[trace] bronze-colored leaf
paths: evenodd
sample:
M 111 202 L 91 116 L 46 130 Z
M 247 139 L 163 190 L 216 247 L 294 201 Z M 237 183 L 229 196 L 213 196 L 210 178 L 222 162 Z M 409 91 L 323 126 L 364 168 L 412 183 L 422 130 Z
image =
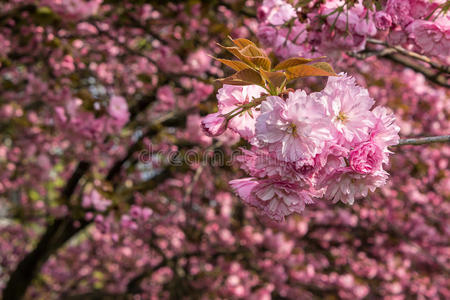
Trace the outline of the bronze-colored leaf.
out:
M 250 66 L 243 62 L 235 60 L 229 60 L 225 59 L 213 58 L 228 66 L 237 71 L 240 71 L 246 69 L 251 68 Z
M 241 54 L 241 52 L 239 48 L 235 47 L 229 47 L 223 46 L 219 44 L 218 44 L 219 46 L 228 51 L 240 60 L 247 64 L 251 65 L 251 66 L 253 65 L 250 60 L 246 55 Z
M 275 71 L 282 70 L 299 65 L 308 63 L 314 60 L 300 57 L 296 57 L 294 58 L 290 58 L 281 62 L 274 67 L 274 69 Z
M 246 46 L 251 45 L 257 48 L 257 46 L 251 41 L 247 39 L 243 38 L 234 39 L 229 36 L 230 40 L 238 47 L 241 49 L 245 48 Z
M 290 80 L 302 77 L 313 76 L 336 76 L 336 74 L 332 69 L 330 65 L 331 70 L 329 69 L 321 63 L 317 63 L 321 65 L 300 65 L 293 67 L 289 68 L 285 70 L 285 74 L 287 78 L 287 80 Z
M 259 56 L 255 57 L 251 57 L 250 60 L 252 61 L 255 66 L 260 67 L 265 70 L 268 71 L 271 69 L 271 62 L 269 58 L 262 56 Z
M 264 81 L 261 76 L 258 72 L 252 69 L 244 69 L 228 77 L 218 80 L 224 84 L 237 85 L 250 85 L 254 84 L 259 85 L 264 85 Z
M 265 57 L 267 56 L 262 49 L 259 48 L 253 45 L 249 45 L 239 51 L 243 55 L 250 57 L 256 57 L 260 56 Z
M 240 86 L 252 85 L 255 83 L 246 82 L 239 80 L 232 79 L 231 77 L 226 77 L 228 78 L 219 79 L 217 80 L 223 84 L 233 85 Z
M 331 76 L 335 76 L 337 75 L 330 64 L 325 62 L 319 62 L 311 64 L 311 65 L 318 68 L 330 73 L 334 75 L 329 75 Z
M 286 79 L 286 77 L 283 72 L 277 71 L 279 72 L 268 72 L 261 70 L 261 72 L 262 76 L 272 84 L 275 88 L 279 88 L 280 87 L 285 83 Z

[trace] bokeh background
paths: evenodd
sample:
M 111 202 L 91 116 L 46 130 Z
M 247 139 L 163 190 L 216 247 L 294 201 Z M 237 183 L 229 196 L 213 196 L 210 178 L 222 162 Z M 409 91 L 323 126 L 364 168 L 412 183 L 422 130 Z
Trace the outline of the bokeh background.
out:
M 310 33 L 299 41 L 286 28 L 314 30 L 313 14 L 321 13 L 325 1 L 216 1 L 13 0 L 0 2 L 0 286 L 4 299 L 414 299 L 450 299 L 449 279 L 450 147 L 446 144 L 397 147 L 392 157 L 388 184 L 351 206 L 317 201 L 301 215 L 291 216 L 281 223 L 272 222 L 245 205 L 231 191 L 227 181 L 244 176 L 233 162 L 234 153 L 246 144 L 230 131 L 216 139 L 203 135 L 200 126 L 201 117 L 216 110 L 217 78 L 231 74 L 231 70 L 210 57 L 232 58 L 215 43 L 232 45 L 227 36 L 248 38 L 265 46 L 275 60 L 295 54 L 310 57 L 326 55 L 337 72 L 346 72 L 367 88 L 378 105 L 384 105 L 395 111 L 401 137 L 441 135 L 450 133 L 450 107 L 448 83 L 444 71 L 428 63 L 391 53 L 378 54 L 387 45 L 369 45 L 368 38 L 393 41 L 379 23 L 374 31 L 342 33 L 339 21 L 334 25 L 322 17 L 319 29 L 330 37 Z M 280 25 L 266 17 L 284 3 L 290 3 L 298 9 L 296 20 Z M 294 87 L 315 91 L 322 89 L 327 78 L 299 80 Z M 447 58 L 437 55 L 435 63 L 445 67 Z M 386 9 L 386 1 L 364 1 Z M 425 1 L 404 1 L 418 6 Z

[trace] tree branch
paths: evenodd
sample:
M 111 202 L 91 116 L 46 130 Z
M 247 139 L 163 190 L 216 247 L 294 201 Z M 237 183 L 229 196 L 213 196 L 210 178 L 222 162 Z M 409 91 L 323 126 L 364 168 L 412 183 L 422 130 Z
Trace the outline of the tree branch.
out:
M 3 292 L 3 300 L 15 300 L 22 299 L 25 295 L 27 288 L 38 273 L 43 264 L 47 261 L 49 257 L 59 249 L 67 241 L 79 232 L 88 226 L 93 221 L 87 221 L 83 218 L 79 219 L 75 219 L 71 217 L 56 218 L 53 223 L 47 227 L 46 231 L 39 241 L 35 249 L 25 256 L 11 275 Z M 139 140 L 132 144 L 124 157 L 116 162 L 111 168 L 107 174 L 107 180 L 113 180 L 120 171 L 124 163 L 139 149 L 140 141 L 145 137 L 151 137 L 159 133 L 161 127 L 168 126 L 175 123 L 179 123 L 192 110 L 186 110 L 177 113 L 173 112 L 168 113 L 151 124 L 149 128 Z M 87 162 L 81 161 L 78 165 L 72 176 L 68 181 L 62 193 L 62 197 L 70 198 L 76 188 L 78 182 L 89 169 L 91 164 Z M 150 180 L 161 182 L 171 176 L 172 172 L 168 169 Z M 156 187 L 157 183 L 151 186 Z
M 74 219 L 66 217 L 67 218 L 58 218 L 48 227 L 45 233 L 41 238 L 34 250 L 25 256 L 20 262 L 10 277 L 8 282 L 3 292 L 3 300 L 15 300 L 22 299 L 26 292 L 27 288 L 38 273 L 40 269 L 50 256 L 68 240 L 78 232 L 87 226 L 90 223 L 81 219 L 77 225 Z
M 450 84 L 449 84 L 447 79 L 440 73 L 436 73 L 422 65 L 413 62 L 405 57 L 398 54 L 389 54 L 387 55 L 381 57 L 383 57 L 413 70 L 424 75 L 428 80 L 443 87 L 450 88 Z
M 391 49 L 406 56 L 422 61 L 428 64 L 434 68 L 438 70 L 446 73 L 450 73 L 450 66 L 446 66 L 433 61 L 428 57 L 423 55 L 421 55 L 415 52 L 407 50 L 404 48 L 400 46 L 392 46 L 387 43 L 387 42 L 375 39 L 368 38 L 367 41 L 369 43 L 385 46 L 387 49 Z
M 376 56 L 380 58 L 384 58 L 420 73 L 425 76 L 425 78 L 434 83 L 443 87 L 450 88 L 450 85 L 445 75 L 449 74 L 439 69 L 429 68 L 422 64 L 414 61 L 412 57 L 403 55 L 393 48 L 386 48 L 382 50 L 375 50 L 367 49 L 361 52 L 347 52 L 347 55 L 354 57 L 361 60 L 365 59 L 371 56 Z
M 401 139 L 398 144 L 393 146 L 412 145 L 421 145 L 433 143 L 441 143 L 450 142 L 450 135 L 446 135 L 444 136 L 439 136 L 427 137 L 415 138 Z

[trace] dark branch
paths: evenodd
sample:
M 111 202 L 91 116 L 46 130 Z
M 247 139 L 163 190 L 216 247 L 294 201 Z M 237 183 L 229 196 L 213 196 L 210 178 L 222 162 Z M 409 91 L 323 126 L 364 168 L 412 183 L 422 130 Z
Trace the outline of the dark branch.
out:
M 443 65 L 432 60 L 428 57 L 406 49 L 400 46 L 392 46 L 387 43 L 387 42 L 379 40 L 369 38 L 367 41 L 369 43 L 386 46 L 386 48 L 402 54 L 409 57 L 419 60 L 428 64 L 432 67 L 442 72 L 446 73 L 450 73 L 450 66 Z
M 27 288 L 38 273 L 43 264 L 47 261 L 49 257 L 59 249 L 67 241 L 79 232 L 88 226 L 91 222 L 84 219 L 74 219 L 70 217 L 57 218 L 52 224 L 48 226 L 46 231 L 38 243 L 35 249 L 31 252 L 20 262 L 8 281 L 3 292 L 3 300 L 15 300 L 22 299 L 25 295 Z M 177 124 L 180 125 L 190 110 L 177 113 L 172 112 L 155 121 L 138 141 L 131 145 L 126 155 L 115 163 L 109 171 L 107 177 L 108 180 L 113 180 L 120 171 L 124 163 L 139 149 L 140 141 L 146 136 L 150 138 L 158 134 L 161 127 Z M 63 190 L 61 196 L 66 200 L 70 198 L 74 192 L 79 181 L 86 173 L 89 169 L 91 164 L 83 161 L 78 164 L 76 169 Z M 151 187 L 155 187 L 160 183 L 171 176 L 172 172 L 168 169 L 151 179 Z
M 78 232 L 83 229 L 89 224 L 87 221 L 81 220 L 77 223 L 71 218 L 58 218 L 47 229 L 34 250 L 27 255 L 25 257 L 18 265 L 15 270 L 11 275 L 7 284 L 3 292 L 3 300 L 13 300 L 22 299 L 26 292 L 27 288 L 38 273 L 42 266 L 53 253 Z
M 408 56 L 405 56 L 401 54 L 396 50 L 392 48 L 386 48 L 380 51 L 367 49 L 361 52 L 356 53 L 354 52 L 346 52 L 349 56 L 357 58 L 363 60 L 371 56 L 376 56 L 380 58 L 384 58 L 403 66 L 411 69 L 425 76 L 425 78 L 434 83 L 443 87 L 450 88 L 447 77 L 445 76 L 449 74 L 436 69 L 426 66 L 421 63 L 414 61 L 414 59 Z

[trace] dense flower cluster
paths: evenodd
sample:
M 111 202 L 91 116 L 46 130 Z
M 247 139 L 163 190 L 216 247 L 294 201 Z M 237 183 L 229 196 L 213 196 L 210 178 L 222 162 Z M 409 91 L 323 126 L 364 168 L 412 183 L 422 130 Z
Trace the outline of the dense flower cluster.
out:
M 342 0 L 312 1 L 306 1 L 264 0 L 258 11 L 258 16 L 260 23 L 258 29 L 258 36 L 261 42 L 267 46 L 272 48 L 277 55 L 283 58 L 294 56 L 305 56 L 312 57 L 323 55 L 338 57 L 340 51 L 353 51 L 357 52 L 365 49 L 368 38 L 375 37 L 387 40 L 391 45 L 402 45 L 417 51 L 446 60 L 450 49 L 450 17 L 446 12 L 442 11 L 445 1 L 439 0 L 392 0 L 384 1 L 384 5 L 375 5 L 374 1 L 352 1 L 352 5 Z
M 307 204 L 313 203 L 313 197 L 323 197 L 334 202 L 354 203 L 355 198 L 364 197 L 371 191 L 385 183 L 388 176 L 382 165 L 388 163 L 389 146 L 397 144 L 399 127 L 394 123 L 395 118 L 391 112 L 380 106 L 373 108 L 374 102 L 366 89 L 356 85 L 353 78 L 342 73 L 337 77 L 329 77 L 326 87 L 322 91 L 308 94 L 301 89 L 278 96 L 267 96 L 260 105 L 246 109 L 229 121 L 229 127 L 252 145 L 251 150 L 243 150 L 243 154 L 238 160 L 251 177 L 230 181 L 231 186 L 247 204 L 258 208 L 275 220 L 281 220 L 286 216 L 294 212 L 301 212 Z M 226 125 L 225 115 L 243 105 L 250 103 L 264 94 L 264 89 L 256 85 L 242 86 L 224 85 L 218 93 L 219 112 L 207 116 L 203 121 L 203 128 L 208 135 L 217 135 L 222 133 Z M 219 131 L 210 123 L 220 127 Z

